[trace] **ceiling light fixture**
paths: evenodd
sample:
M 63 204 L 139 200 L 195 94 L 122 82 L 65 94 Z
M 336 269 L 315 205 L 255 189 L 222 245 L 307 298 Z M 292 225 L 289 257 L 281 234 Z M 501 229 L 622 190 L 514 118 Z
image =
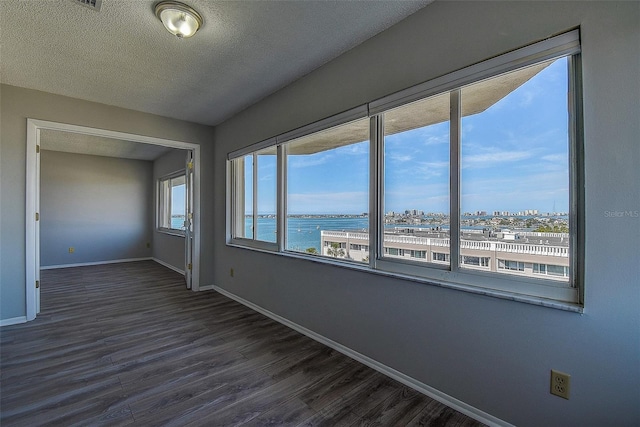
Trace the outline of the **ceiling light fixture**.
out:
M 200 14 L 192 8 L 184 4 L 173 1 L 163 1 L 155 5 L 155 13 L 168 31 L 179 38 L 187 38 L 193 36 L 203 24 L 203 20 Z

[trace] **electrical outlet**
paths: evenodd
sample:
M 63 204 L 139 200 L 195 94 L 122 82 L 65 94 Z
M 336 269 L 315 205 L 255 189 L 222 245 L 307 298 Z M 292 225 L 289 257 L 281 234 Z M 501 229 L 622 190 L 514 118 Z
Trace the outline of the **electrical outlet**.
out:
M 234 277 L 234 270 L 232 267 L 230 270 L 230 277 Z
M 570 385 L 570 375 L 568 374 L 553 370 L 551 370 L 550 391 L 551 394 L 561 397 L 565 399 L 569 399 Z
M 73 247 L 69 247 L 68 251 L 69 253 L 73 253 L 75 252 L 75 248 Z

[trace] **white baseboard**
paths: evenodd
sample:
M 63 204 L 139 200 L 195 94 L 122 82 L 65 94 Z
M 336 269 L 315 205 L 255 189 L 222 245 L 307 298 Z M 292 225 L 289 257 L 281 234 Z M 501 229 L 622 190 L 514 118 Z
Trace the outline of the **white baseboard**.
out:
M 28 322 L 26 316 L 19 316 L 21 317 L 17 317 L 6 319 L 0 320 L 0 327 L 8 326 L 18 324 L 24 323 Z
M 463 402 L 411 377 L 354 350 L 293 322 L 229 292 L 213 284 L 211 287 L 218 292 L 254 310 L 331 348 L 353 359 L 362 363 L 387 376 L 460 412 L 474 419 L 490 426 L 513 427 L 513 425 Z
M 181 270 L 174 266 L 156 258 L 151 258 L 151 259 L 159 264 L 172 270 L 182 275 L 185 275 L 185 271 L 183 270 Z
M 207 286 L 203 286 L 199 287 L 198 291 L 204 291 L 217 290 L 215 286 L 213 285 L 205 285 Z
M 122 259 L 102 261 L 95 262 L 79 263 L 58 265 L 46 266 L 41 266 L 40 269 L 43 270 L 78 267 L 87 266 L 104 265 L 109 264 L 120 263 L 141 261 L 152 260 L 152 257 L 146 257 L 144 258 L 136 258 Z

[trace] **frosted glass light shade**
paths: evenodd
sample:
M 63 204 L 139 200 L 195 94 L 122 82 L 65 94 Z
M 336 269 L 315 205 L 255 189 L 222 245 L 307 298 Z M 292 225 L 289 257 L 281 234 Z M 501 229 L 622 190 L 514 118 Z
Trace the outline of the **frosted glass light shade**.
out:
M 202 18 L 199 13 L 190 7 L 181 3 L 172 1 L 159 2 L 155 7 L 155 13 L 169 32 L 180 38 L 187 38 L 193 36 L 198 30 L 203 22 Z

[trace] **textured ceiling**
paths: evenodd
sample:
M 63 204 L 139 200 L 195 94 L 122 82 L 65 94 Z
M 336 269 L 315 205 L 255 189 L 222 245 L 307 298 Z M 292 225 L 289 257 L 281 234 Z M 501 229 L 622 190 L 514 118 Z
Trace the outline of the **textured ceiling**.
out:
M 209 125 L 215 125 L 308 73 L 427 5 L 431 0 L 409 1 L 228 1 L 183 0 L 201 13 L 205 22 L 201 30 L 191 39 L 181 40 L 169 34 L 153 14 L 154 1 L 144 0 L 103 0 L 100 12 L 76 4 L 71 0 L 0 0 L 0 79 L 3 83 Z
M 128 141 L 110 138 L 87 135 L 61 131 L 42 129 L 40 132 L 40 143 L 43 150 L 112 157 L 152 161 L 164 154 L 175 149 L 169 147 Z

